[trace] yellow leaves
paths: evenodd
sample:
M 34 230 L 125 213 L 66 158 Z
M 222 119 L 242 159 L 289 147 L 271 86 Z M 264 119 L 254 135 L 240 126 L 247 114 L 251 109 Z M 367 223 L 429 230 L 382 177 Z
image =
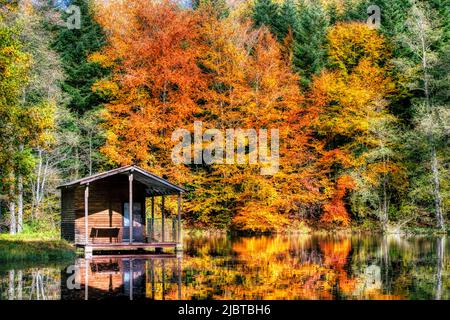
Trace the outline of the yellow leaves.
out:
M 90 54 L 87 59 L 89 62 L 96 63 L 106 68 L 112 67 L 114 66 L 114 62 L 106 55 L 101 53 L 102 52 L 95 52 L 91 54 Z
M 35 146 L 46 148 L 50 147 L 55 141 L 54 133 L 55 119 L 56 106 L 55 102 L 51 101 L 44 100 L 39 104 L 32 107 L 28 109 L 30 125 L 35 136 L 32 142 Z M 30 127 L 27 128 L 29 131 Z
M 267 232 L 278 231 L 282 230 L 287 226 L 289 222 L 287 218 L 283 215 L 274 212 L 273 208 L 267 207 L 266 205 L 258 203 L 248 203 L 243 205 L 239 210 L 236 216 L 234 217 L 233 222 L 239 230 L 244 230 L 258 232 Z
M 120 88 L 119 87 L 117 83 L 106 79 L 101 79 L 93 84 L 92 89 L 95 92 L 100 96 L 104 98 L 109 98 L 111 99 L 116 98 L 119 93 Z
M 333 27 L 328 34 L 329 48 L 329 55 L 331 63 L 343 71 L 350 73 L 354 67 L 358 66 L 361 59 L 366 59 L 375 65 L 378 65 L 388 57 L 388 53 L 386 43 L 383 37 L 378 34 L 376 30 L 370 29 L 366 24 L 357 22 L 351 22 L 347 23 L 340 23 Z
M 317 145 L 321 155 L 320 162 L 325 172 L 333 173 L 325 193 L 329 196 L 329 202 L 323 205 L 322 221 L 349 225 L 350 219 L 344 199 L 347 190 L 357 191 L 365 186 L 378 186 L 383 173 L 396 174 L 396 168 L 375 154 L 387 144 L 389 125 L 397 120 L 387 111 L 388 99 L 395 89 L 395 84 L 389 75 L 390 67 L 388 60 L 390 56 L 389 49 L 383 37 L 362 23 L 339 23 L 331 29 L 328 34 L 330 60 L 334 68 L 323 72 L 313 80 L 310 99 L 317 110 L 317 117 L 312 120 L 312 127 L 321 136 L 322 144 Z M 350 173 L 355 176 L 362 176 L 365 182 L 347 184 L 341 179 Z

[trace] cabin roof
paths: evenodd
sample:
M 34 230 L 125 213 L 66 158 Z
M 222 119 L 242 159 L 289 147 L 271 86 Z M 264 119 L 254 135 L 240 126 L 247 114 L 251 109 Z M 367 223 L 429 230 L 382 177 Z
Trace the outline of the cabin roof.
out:
M 99 180 L 116 175 L 127 174 L 133 171 L 133 178 L 146 186 L 146 190 L 149 195 L 160 195 L 177 194 L 181 192 L 187 192 L 184 188 L 177 186 L 162 178 L 139 167 L 134 165 L 129 165 L 93 175 L 69 182 L 58 186 L 58 188 L 63 188 L 68 187 L 85 185 L 95 181 Z

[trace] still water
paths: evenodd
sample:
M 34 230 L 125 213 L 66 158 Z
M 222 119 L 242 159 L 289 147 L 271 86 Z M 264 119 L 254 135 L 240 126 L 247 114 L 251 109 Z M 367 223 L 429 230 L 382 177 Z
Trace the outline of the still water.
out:
M 182 255 L 135 256 L 95 256 L 91 259 L 78 258 L 73 261 L 40 265 L 0 265 L 0 299 L 60 299 L 64 300 L 133 299 L 340 299 L 449 299 L 449 243 L 446 237 L 350 236 L 318 236 L 304 235 L 282 236 L 270 236 L 231 238 L 226 236 L 202 237 L 186 237 Z

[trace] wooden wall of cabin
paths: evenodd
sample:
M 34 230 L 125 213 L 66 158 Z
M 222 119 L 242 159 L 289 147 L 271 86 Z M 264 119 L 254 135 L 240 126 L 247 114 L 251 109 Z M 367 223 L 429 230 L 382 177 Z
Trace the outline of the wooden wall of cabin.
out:
M 70 242 L 74 242 L 75 238 L 75 209 L 74 202 L 75 188 L 62 188 L 61 191 L 61 238 L 66 240 Z
M 119 242 L 123 241 L 123 206 L 125 202 L 129 203 L 129 183 L 127 175 L 120 175 L 106 178 L 89 184 L 89 199 L 88 234 L 91 236 L 92 227 L 116 227 L 120 228 L 118 240 Z M 85 243 L 85 225 L 84 196 L 85 186 L 79 186 L 74 189 L 75 225 L 75 243 Z M 141 206 L 142 220 L 145 226 L 145 186 L 134 179 L 133 186 L 133 202 L 140 202 Z M 107 237 L 103 238 L 95 238 L 95 243 L 115 242 L 116 239 Z M 93 242 L 90 236 L 89 241 Z

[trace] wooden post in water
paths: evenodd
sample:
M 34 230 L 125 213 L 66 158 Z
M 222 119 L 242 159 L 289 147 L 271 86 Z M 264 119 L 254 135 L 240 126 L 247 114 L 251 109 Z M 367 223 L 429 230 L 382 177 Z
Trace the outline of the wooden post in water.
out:
M 130 289 L 129 294 L 130 300 L 133 300 L 133 259 L 130 259 L 129 266 L 129 279 Z
M 165 216 L 164 208 L 165 202 L 165 197 L 166 196 L 162 195 L 161 213 L 161 229 L 162 227 L 161 234 L 161 242 L 165 242 Z
M 85 257 L 85 289 L 85 299 L 87 302 L 88 298 L 89 280 L 89 276 L 88 271 L 89 263 L 87 258 Z
M 181 300 L 182 298 L 182 275 L 181 262 L 181 258 L 177 258 L 178 283 L 178 299 Z
M 130 171 L 129 176 L 129 243 L 131 244 L 133 241 L 133 171 Z

